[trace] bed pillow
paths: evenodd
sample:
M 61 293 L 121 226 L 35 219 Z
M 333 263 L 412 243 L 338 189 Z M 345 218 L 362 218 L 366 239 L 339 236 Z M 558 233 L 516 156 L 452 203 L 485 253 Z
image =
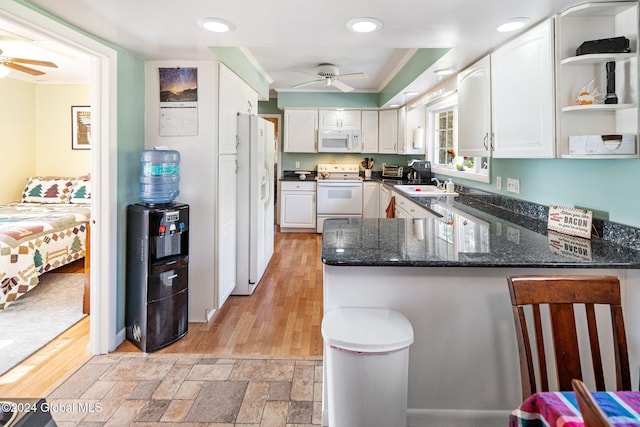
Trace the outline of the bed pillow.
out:
M 71 192 L 70 199 L 70 203 L 80 204 L 84 204 L 91 203 L 91 181 L 86 179 L 76 179 L 75 183 Z
M 22 200 L 23 203 L 69 203 L 69 196 L 74 185 L 75 179 L 71 178 L 53 178 L 36 176 L 28 178 L 26 185 L 23 191 Z

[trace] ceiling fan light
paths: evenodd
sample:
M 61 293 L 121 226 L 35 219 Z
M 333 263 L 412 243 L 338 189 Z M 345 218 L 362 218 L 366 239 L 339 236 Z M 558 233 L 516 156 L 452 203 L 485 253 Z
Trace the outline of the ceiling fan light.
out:
M 202 18 L 198 20 L 198 25 L 205 30 L 218 33 L 222 33 L 234 30 L 236 26 L 230 22 L 224 20 L 219 18 Z
M 529 22 L 529 18 L 523 17 L 516 17 L 518 18 L 513 18 L 502 24 L 497 27 L 497 32 L 508 32 L 515 31 L 522 28 Z
M 381 29 L 383 25 L 381 21 L 375 18 L 367 17 L 357 18 L 352 19 L 347 22 L 347 27 L 350 31 L 360 33 L 364 33 L 373 32 Z
M 7 67 L 2 64 L 0 64 L 0 78 L 4 78 L 5 77 L 9 74 L 11 70 Z

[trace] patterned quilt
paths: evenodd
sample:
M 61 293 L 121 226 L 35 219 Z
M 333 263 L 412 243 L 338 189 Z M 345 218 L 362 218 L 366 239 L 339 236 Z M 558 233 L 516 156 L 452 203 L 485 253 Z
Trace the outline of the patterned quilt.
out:
M 510 414 L 509 427 L 585 427 L 574 392 L 540 392 L 531 396 L 517 409 Z M 640 393 L 621 391 L 617 392 L 591 392 L 594 398 L 609 420 L 612 426 L 623 427 L 640 426 Z
M 86 225 L 90 217 L 90 204 L 62 204 L 17 203 L 0 206 L 0 311 L 37 285 L 41 274 L 81 258 L 85 256 Z

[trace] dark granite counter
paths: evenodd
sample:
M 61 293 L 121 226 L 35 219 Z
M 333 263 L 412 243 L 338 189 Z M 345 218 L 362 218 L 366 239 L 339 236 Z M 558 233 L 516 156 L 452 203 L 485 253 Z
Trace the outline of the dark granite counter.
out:
M 640 269 L 640 251 L 615 241 L 601 238 L 584 239 L 546 231 L 546 221 L 536 217 L 544 217 L 544 212 L 534 213 L 520 211 L 518 206 L 503 207 L 486 202 L 471 192 L 467 193 L 460 189 L 460 197 L 412 198 L 416 203 L 442 216 L 434 219 L 333 219 L 325 221 L 321 260 L 328 265 L 359 266 L 476 267 L 584 268 L 627 269 Z

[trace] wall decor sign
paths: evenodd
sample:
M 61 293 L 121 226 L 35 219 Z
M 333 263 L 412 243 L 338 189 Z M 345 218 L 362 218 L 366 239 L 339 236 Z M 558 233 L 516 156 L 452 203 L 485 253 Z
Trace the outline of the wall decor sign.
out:
M 160 121 L 159 136 L 196 136 L 198 133 L 198 105 L 197 68 L 178 68 L 159 68 Z
M 592 222 L 593 212 L 588 210 L 551 205 L 549 206 L 548 229 L 573 236 L 587 238 L 591 237 Z
M 71 119 L 72 139 L 72 149 L 91 149 L 91 110 L 90 106 L 72 106 L 71 111 L 72 121 Z

